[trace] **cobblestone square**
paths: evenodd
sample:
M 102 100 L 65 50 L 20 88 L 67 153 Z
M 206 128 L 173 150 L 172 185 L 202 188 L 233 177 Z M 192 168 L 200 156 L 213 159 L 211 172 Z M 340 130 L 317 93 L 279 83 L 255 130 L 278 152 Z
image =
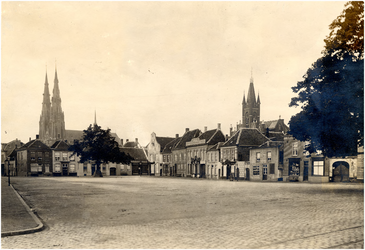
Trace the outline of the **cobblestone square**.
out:
M 249 182 L 243 181 L 235 182 L 224 180 L 215 181 L 202 179 L 131 176 L 132 177 L 100 178 L 56 177 L 45 178 L 13 178 L 12 183 L 31 208 L 35 210 L 46 226 L 45 230 L 38 233 L 1 238 L 2 248 L 120 248 L 129 249 L 154 248 L 222 249 L 295 248 L 313 249 L 324 248 L 364 248 L 364 207 L 363 184 L 345 183 L 331 183 L 319 184 L 283 182 Z

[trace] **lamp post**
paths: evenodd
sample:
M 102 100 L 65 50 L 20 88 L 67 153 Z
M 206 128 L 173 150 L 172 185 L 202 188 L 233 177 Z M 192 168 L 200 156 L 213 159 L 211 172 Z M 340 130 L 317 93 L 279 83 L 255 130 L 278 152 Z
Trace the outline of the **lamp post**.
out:
M 10 157 L 7 157 L 8 163 L 8 186 L 10 186 Z

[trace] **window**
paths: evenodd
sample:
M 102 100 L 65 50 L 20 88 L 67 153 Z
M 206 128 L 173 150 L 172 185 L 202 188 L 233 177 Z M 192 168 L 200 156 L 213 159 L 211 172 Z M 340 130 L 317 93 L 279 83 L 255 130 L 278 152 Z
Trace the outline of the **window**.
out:
M 163 155 L 163 162 L 166 162 L 166 155 Z
M 35 161 L 35 152 L 31 152 L 31 161 Z
M 256 155 L 256 161 L 257 163 L 260 162 L 260 152 L 257 152 Z
M 323 163 L 325 162 L 321 161 L 313 161 L 313 171 L 312 175 L 314 175 L 323 176 L 324 172 L 324 166 L 323 166 L 324 164 Z
M 75 155 L 72 155 L 72 153 L 70 153 L 70 160 L 73 161 L 75 160 Z
M 54 172 L 61 172 L 61 165 L 59 164 L 55 164 L 55 167 Z
M 46 173 L 50 172 L 49 168 L 49 164 L 45 164 L 45 171 Z
M 75 164 L 70 164 L 70 166 L 69 171 L 74 173 L 75 172 L 76 172 Z
M 297 156 L 298 154 L 298 142 L 294 142 L 292 146 L 292 154 L 293 156 Z
M 55 152 L 55 161 L 60 161 L 60 153 L 59 152 Z
M 271 156 L 271 151 L 268 151 L 267 154 L 267 161 L 270 162 L 271 160 L 272 154 Z
M 87 172 L 87 163 L 83 163 L 83 171 L 86 172 Z
M 260 175 L 260 173 L 259 166 L 253 166 L 253 175 Z
M 68 159 L 68 153 L 64 153 L 66 152 L 62 153 L 62 155 L 63 161 L 67 161 Z
M 42 164 L 38 164 L 38 172 L 42 172 Z
M 275 164 L 270 163 L 272 164 L 268 165 L 270 166 L 270 174 L 275 174 Z
M 49 152 L 45 152 L 45 158 L 49 158 Z
M 29 164 L 31 165 L 31 172 L 37 172 L 38 170 L 38 164 L 34 163 Z

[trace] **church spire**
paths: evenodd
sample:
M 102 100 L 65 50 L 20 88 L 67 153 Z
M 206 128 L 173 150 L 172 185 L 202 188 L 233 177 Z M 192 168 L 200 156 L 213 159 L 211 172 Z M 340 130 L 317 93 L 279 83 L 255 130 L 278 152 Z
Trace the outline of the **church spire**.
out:
M 241 104 L 245 104 L 246 103 L 245 94 L 245 90 L 244 92 L 243 99 L 243 103 Z
M 50 99 L 49 86 L 48 81 L 47 72 L 46 70 L 45 81 L 44 87 L 43 100 L 43 104 L 50 104 Z
M 255 91 L 254 88 L 253 79 L 251 78 L 248 92 L 247 103 L 256 103 Z
M 98 125 L 97 124 L 96 117 L 96 111 L 95 109 L 94 118 L 94 126 Z

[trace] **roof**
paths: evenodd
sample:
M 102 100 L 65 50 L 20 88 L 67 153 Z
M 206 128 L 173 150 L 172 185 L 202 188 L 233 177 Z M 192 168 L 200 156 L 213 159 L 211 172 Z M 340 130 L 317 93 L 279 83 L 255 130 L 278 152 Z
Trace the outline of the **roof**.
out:
M 68 151 L 69 145 L 64 141 L 57 141 L 51 146 L 51 150 L 52 149 L 56 151 Z
M 130 142 L 126 142 L 123 146 L 123 147 L 132 148 L 138 148 L 138 144 L 134 141 L 128 141 Z
M 157 137 L 156 135 L 156 140 L 160 145 L 160 149 L 162 153 L 163 148 L 170 142 L 171 142 L 177 138 L 171 137 Z
M 195 130 L 188 131 L 182 136 L 180 141 L 176 144 L 174 148 L 172 148 L 172 150 L 177 149 L 181 149 L 186 148 L 186 142 L 190 141 L 194 138 L 196 138 L 200 136 L 201 135 L 201 131 L 199 129 L 195 129 Z
M 285 124 L 283 119 L 279 119 L 277 120 L 265 121 L 261 121 L 261 123 L 264 127 L 264 129 L 275 130 L 276 132 L 280 132 L 281 131 L 285 133 L 286 132 L 289 130 L 288 126 Z
M 64 138 L 68 143 L 72 144 L 74 141 L 75 140 L 81 140 L 83 136 L 84 132 L 83 130 L 65 130 L 66 134 L 65 138 Z M 111 131 L 111 136 L 115 138 L 115 142 L 116 140 L 120 146 L 121 143 L 121 140 L 116 133 L 112 133 Z
M 220 149 L 220 147 L 225 143 L 223 142 L 219 142 L 214 145 L 208 147 L 207 151 L 215 151 Z
M 260 146 L 262 144 L 270 139 L 261 133 L 258 129 L 254 128 L 241 128 L 223 144 L 222 147 L 237 146 Z
M 25 144 L 20 141 L 21 140 L 16 139 L 16 140 L 11 141 L 8 143 L 2 143 L 2 152 L 7 152 L 5 153 L 6 157 L 12 153 L 10 152 L 14 152 L 12 151 L 17 148 L 20 148 Z
M 203 133 L 196 139 L 198 139 L 195 143 L 193 137 L 192 141 L 187 143 L 187 146 L 207 145 L 214 145 L 219 142 L 223 142 L 225 141 L 225 137 L 221 130 L 219 129 L 212 129 L 214 130 L 210 130 Z
M 35 139 L 33 140 L 32 140 L 22 146 L 22 147 L 18 149 L 19 151 L 24 150 L 31 148 L 42 149 L 50 149 L 49 147 L 40 140 L 39 139 Z
M 259 146 L 259 148 L 266 148 L 279 147 L 279 148 L 283 146 L 284 145 L 284 141 L 268 141 Z
M 181 137 L 176 137 L 178 138 L 174 138 L 174 140 L 173 140 L 165 145 L 165 146 L 162 151 L 162 153 L 167 154 L 171 153 L 172 148 L 174 148 L 177 143 L 181 140 Z
M 146 161 L 148 160 L 146 155 L 143 149 L 141 148 L 123 147 L 122 148 L 121 146 L 120 151 L 123 152 L 128 155 L 129 154 L 134 159 L 131 161 Z

